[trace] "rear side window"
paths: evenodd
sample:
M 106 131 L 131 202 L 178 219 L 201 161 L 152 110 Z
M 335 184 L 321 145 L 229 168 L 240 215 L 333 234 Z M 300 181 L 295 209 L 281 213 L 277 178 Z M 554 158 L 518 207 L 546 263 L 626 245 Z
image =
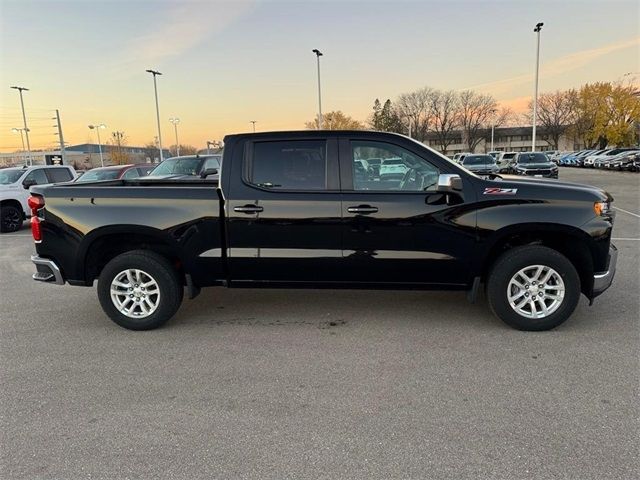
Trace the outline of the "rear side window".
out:
M 67 182 L 72 180 L 73 176 L 70 171 L 66 168 L 47 168 L 47 174 L 51 183 Z
M 140 175 L 137 169 L 135 168 L 131 168 L 127 170 L 124 173 L 121 178 L 126 179 L 131 179 L 139 177 Z
M 327 186 L 327 167 L 326 140 L 301 140 L 300 141 L 264 142 L 257 142 L 253 144 L 253 153 L 247 174 L 247 178 L 250 183 L 263 188 L 291 190 L 325 190 Z

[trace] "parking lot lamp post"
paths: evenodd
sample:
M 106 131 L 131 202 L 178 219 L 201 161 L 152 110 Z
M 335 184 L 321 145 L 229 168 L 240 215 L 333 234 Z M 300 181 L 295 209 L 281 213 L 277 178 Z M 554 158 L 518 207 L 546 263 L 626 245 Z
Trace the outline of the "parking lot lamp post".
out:
M 536 133 L 537 111 L 538 93 L 539 71 L 539 62 L 540 40 L 540 34 L 543 24 L 542 22 L 536 24 L 534 31 L 537 35 L 536 61 L 535 72 L 533 107 L 532 132 L 532 151 L 535 151 L 536 147 Z
M 157 119 L 158 137 L 158 145 L 160 156 L 160 162 L 164 161 L 163 160 L 162 142 L 161 135 L 160 117 L 158 95 L 156 78 L 158 75 L 162 75 L 162 73 L 151 69 L 148 69 L 145 71 L 153 75 L 154 88 L 156 108 Z
M 257 132 L 256 131 L 255 123 L 256 125 L 257 121 L 254 120 L 255 121 L 250 121 L 251 125 L 252 123 L 253 129 L 253 133 Z
M 495 108 L 494 110 L 491 110 L 492 118 L 491 137 L 491 146 L 490 151 L 493 152 L 494 150 L 494 138 L 495 122 L 495 118 L 494 116 L 496 112 Z
M 99 131 L 107 127 L 103 124 L 90 124 L 92 125 L 88 125 L 88 128 L 92 130 L 96 130 L 98 142 L 98 146 L 101 165 L 103 168 L 104 166 L 104 162 L 102 150 L 101 145 L 101 141 Z
M 12 128 L 12 132 L 14 133 L 18 133 L 19 132 L 21 137 L 22 149 L 23 154 L 24 156 L 25 149 L 25 145 L 23 133 L 24 129 L 22 128 Z M 27 165 L 27 160 L 25 157 L 25 165 Z
M 23 119 L 23 124 L 24 132 L 26 137 L 26 141 L 28 154 L 29 164 L 32 165 L 33 163 L 30 146 L 29 135 L 29 128 L 28 130 L 23 98 L 23 91 L 28 91 L 29 89 L 24 87 L 18 86 L 11 86 L 10 88 L 18 90 L 19 92 L 21 107 Z
M 317 66 L 318 88 L 318 129 L 321 130 L 323 126 L 323 120 L 321 104 L 321 91 L 320 68 L 320 57 L 324 54 L 317 49 L 313 49 L 312 52 L 316 55 L 317 59 Z
M 176 117 L 177 118 L 170 118 L 169 120 L 174 126 L 175 133 L 176 149 L 176 155 L 180 157 L 180 147 L 178 139 L 178 131 L 177 126 L 180 122 L 180 119 Z

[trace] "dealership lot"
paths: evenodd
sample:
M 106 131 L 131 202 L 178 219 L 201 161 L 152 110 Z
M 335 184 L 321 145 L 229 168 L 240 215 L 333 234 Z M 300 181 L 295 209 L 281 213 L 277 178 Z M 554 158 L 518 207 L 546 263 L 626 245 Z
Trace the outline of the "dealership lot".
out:
M 438 292 L 245 290 L 206 289 L 195 301 L 186 301 L 174 320 L 160 330 L 136 333 L 119 328 L 102 314 L 94 290 L 35 284 L 30 278 L 33 268 L 28 257 L 34 249 L 27 229 L 0 236 L 0 288 L 3 308 L 0 313 L 1 419 L 0 478 L 245 478 L 320 478 L 633 478 L 640 467 L 637 442 L 640 288 L 640 174 L 561 168 L 560 178 L 604 187 L 613 194 L 618 209 L 614 237 L 620 252 L 615 284 L 590 307 L 583 297 L 574 317 L 554 331 L 538 333 L 515 332 L 490 314 L 484 301 L 468 305 L 464 293 Z

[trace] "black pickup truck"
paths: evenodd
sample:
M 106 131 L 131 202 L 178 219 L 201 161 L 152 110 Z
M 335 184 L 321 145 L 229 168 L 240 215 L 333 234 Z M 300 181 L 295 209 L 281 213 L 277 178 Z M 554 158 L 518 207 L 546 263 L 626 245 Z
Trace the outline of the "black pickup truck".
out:
M 571 316 L 582 292 L 591 301 L 610 286 L 615 272 L 617 249 L 610 243 L 614 217 L 609 194 L 595 187 L 516 176 L 478 176 L 410 138 L 390 133 L 357 131 L 307 131 L 227 135 L 219 180 L 195 177 L 180 180 L 138 179 L 33 187 L 29 203 L 33 213 L 32 230 L 36 244 L 35 281 L 90 287 L 97 278 L 99 300 L 105 312 L 120 326 L 140 330 L 158 327 L 174 315 L 181 303 L 185 289 L 191 299 L 207 286 L 381 289 L 466 289 L 472 302 L 483 285 L 492 311 L 507 324 L 522 330 L 549 330 Z M 380 169 L 363 169 L 362 164 L 378 164 Z

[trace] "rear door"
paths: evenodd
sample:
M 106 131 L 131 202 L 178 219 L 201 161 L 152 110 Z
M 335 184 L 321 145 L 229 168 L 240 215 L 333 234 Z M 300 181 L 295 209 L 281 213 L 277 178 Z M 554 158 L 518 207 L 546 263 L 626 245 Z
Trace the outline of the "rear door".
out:
M 350 281 L 362 283 L 423 284 L 462 284 L 468 281 L 475 236 L 475 212 L 466 208 L 465 200 L 472 202 L 473 190 L 469 184 L 460 196 L 448 201 L 446 195 L 435 192 L 439 173 L 454 173 L 443 159 L 429 158 L 430 152 L 388 141 L 381 142 L 353 136 L 340 140 L 340 158 L 343 193 L 342 197 L 344 274 Z M 370 157 L 382 158 L 379 176 L 363 171 L 355 166 Z
M 257 140 L 245 143 L 242 151 L 234 151 L 231 164 L 230 185 L 226 200 L 228 248 L 230 275 L 234 282 L 268 281 L 273 282 L 330 282 L 340 279 L 342 260 L 341 237 L 341 209 L 336 138 L 315 136 L 284 139 L 277 137 L 260 136 Z

